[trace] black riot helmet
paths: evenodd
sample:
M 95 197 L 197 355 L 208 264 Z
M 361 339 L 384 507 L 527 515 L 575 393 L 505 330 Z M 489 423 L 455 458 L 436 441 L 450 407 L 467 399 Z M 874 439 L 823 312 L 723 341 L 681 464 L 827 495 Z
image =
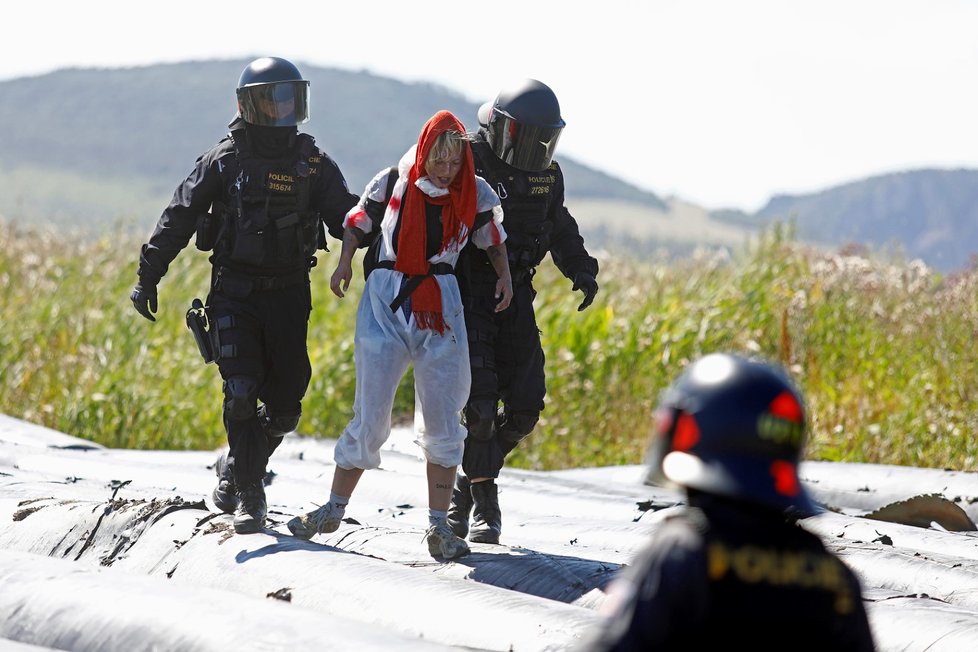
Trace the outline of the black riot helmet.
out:
M 296 126 L 309 120 L 309 81 L 304 80 L 295 65 L 284 59 L 276 57 L 262 57 L 251 62 L 241 74 L 236 92 L 239 112 L 244 121 L 252 125 L 278 127 Z
M 533 79 L 526 79 L 512 87 L 500 91 L 491 106 L 488 116 L 484 116 L 484 111 L 480 111 L 480 124 L 485 117 L 486 140 L 495 154 L 509 165 L 525 171 L 538 171 L 546 169 L 551 164 L 559 137 L 565 125 L 556 96 L 546 84 Z
M 813 515 L 819 511 L 801 484 L 797 471 L 806 439 L 806 416 L 802 399 L 781 368 L 766 362 L 733 354 L 713 353 L 693 362 L 663 394 L 656 415 L 652 441 L 647 458 L 649 466 L 646 484 L 673 484 L 789 512 L 799 517 Z

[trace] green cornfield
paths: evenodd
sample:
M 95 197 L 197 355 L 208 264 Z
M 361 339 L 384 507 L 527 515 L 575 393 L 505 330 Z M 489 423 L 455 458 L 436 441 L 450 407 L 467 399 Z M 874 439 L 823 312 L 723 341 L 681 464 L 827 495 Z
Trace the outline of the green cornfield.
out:
M 659 394 L 689 361 L 712 351 L 738 351 L 760 355 L 784 364 L 806 395 L 811 427 L 806 458 L 976 470 L 978 411 L 978 269 L 943 276 L 916 261 L 890 260 L 844 251 L 826 253 L 795 241 L 791 228 L 779 224 L 733 254 L 701 253 L 679 260 L 644 261 L 601 255 L 600 292 L 591 309 L 577 312 L 581 297 L 547 260 L 536 275 L 538 319 L 547 358 L 548 405 L 533 435 L 512 455 L 510 466 L 545 469 L 641 463 L 648 442 L 650 416 Z M 214 449 L 226 443 L 221 421 L 221 380 L 216 366 L 203 364 L 183 317 L 193 298 L 206 296 L 210 268 L 205 254 L 189 246 L 176 260 L 160 285 L 158 322 L 152 324 L 136 314 L 128 298 L 133 284 L 141 241 L 114 233 L 94 239 L 0 225 L 0 412 L 112 447 L 155 449 Z M 351 417 L 354 392 L 353 329 L 362 280 L 355 281 L 345 300 L 334 298 L 327 285 L 337 253 L 322 253 L 314 271 L 309 345 L 314 377 L 305 398 L 300 434 L 336 438 Z M 395 419 L 406 423 L 414 412 L 410 373 L 399 389 Z

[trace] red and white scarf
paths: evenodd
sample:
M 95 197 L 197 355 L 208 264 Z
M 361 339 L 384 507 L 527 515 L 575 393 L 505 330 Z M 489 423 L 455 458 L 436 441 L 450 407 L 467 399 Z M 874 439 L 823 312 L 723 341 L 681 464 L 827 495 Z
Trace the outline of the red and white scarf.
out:
M 439 252 L 458 246 L 473 225 L 476 213 L 476 188 L 472 153 L 467 145 L 463 146 L 461 169 L 450 184 L 448 193 L 439 197 L 431 197 L 417 187 L 418 178 L 427 176 L 425 162 L 438 136 L 447 131 L 465 132 L 464 126 L 452 113 L 443 110 L 438 112 L 427 121 L 422 130 L 417 144 L 415 161 L 410 169 L 404 194 L 400 220 L 397 253 L 394 269 L 408 276 L 429 275 L 430 264 L 427 258 L 427 245 L 426 202 L 442 206 L 442 240 Z M 442 335 L 447 327 L 442 314 L 441 292 L 437 276 L 430 275 L 422 281 L 412 295 L 412 312 L 419 329 L 432 329 Z

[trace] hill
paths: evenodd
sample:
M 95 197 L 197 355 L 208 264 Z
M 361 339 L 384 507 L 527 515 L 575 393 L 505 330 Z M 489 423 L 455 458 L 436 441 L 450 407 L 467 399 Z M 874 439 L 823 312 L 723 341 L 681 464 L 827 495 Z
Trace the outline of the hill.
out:
M 67 69 L 44 75 L 0 82 L 0 218 L 24 224 L 69 226 L 98 230 L 122 225 L 142 234 L 148 233 L 177 183 L 190 171 L 194 159 L 222 136 L 235 111 L 234 88 L 247 59 L 187 62 L 118 69 Z M 644 257 L 657 254 L 684 255 L 700 246 L 729 248 L 743 242 L 775 221 L 794 221 L 799 239 L 832 247 L 856 245 L 920 259 L 945 272 L 969 265 L 978 241 L 978 170 L 913 170 L 867 178 L 806 195 L 777 195 L 754 215 L 738 210 L 707 211 L 679 198 L 664 199 L 558 153 L 567 181 L 567 201 L 592 249 L 623 250 Z M 397 160 L 428 117 L 440 108 L 450 109 L 474 129 L 478 104 L 447 88 L 429 83 L 407 83 L 367 73 L 299 64 L 311 83 L 312 120 L 303 127 L 342 167 L 352 190 L 358 193 L 377 170 Z
M 772 198 L 765 207 L 752 216 L 716 214 L 715 218 L 758 228 L 775 221 L 794 220 L 799 238 L 842 247 L 854 243 L 878 250 L 891 251 L 912 258 L 919 258 L 936 268 L 948 271 L 970 265 L 978 248 L 978 170 L 960 169 L 922 169 L 875 176 L 804 195 L 779 195 Z
M 196 157 L 223 136 L 235 110 L 235 86 L 247 60 L 189 62 L 119 69 L 67 69 L 44 75 L 0 82 L 0 166 L 0 215 L 29 222 L 52 219 L 60 224 L 103 225 L 135 219 L 144 231 L 152 225 L 178 182 L 188 174 Z M 398 160 L 409 145 L 416 141 L 422 123 L 438 109 L 449 109 L 474 130 L 478 105 L 444 87 L 422 83 L 405 83 L 373 74 L 301 65 L 302 72 L 311 82 L 311 121 L 302 127 L 339 163 L 353 192 L 359 192 L 376 171 Z M 558 157 L 575 197 L 624 201 L 660 210 L 666 206 L 657 196 L 565 157 Z

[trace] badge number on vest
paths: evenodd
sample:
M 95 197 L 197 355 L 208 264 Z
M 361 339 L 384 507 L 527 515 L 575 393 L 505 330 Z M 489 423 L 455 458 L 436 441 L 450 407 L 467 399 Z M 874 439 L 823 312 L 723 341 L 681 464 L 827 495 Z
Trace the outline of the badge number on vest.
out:
M 291 194 L 295 192 L 295 179 L 293 175 L 279 172 L 269 171 L 266 180 L 266 188 L 270 191 Z

